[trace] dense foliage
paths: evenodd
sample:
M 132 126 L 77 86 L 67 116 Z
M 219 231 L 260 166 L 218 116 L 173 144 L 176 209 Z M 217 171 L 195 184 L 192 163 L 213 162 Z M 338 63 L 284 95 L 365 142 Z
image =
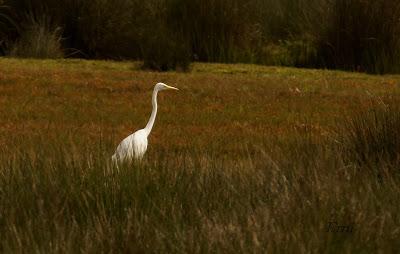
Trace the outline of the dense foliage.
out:
M 39 39 L 37 33 L 32 33 L 32 26 L 42 24 L 44 28 L 34 27 L 48 32 L 49 43 L 43 43 L 41 47 L 51 47 L 56 57 L 62 55 L 71 57 L 126 59 L 144 59 L 146 66 L 160 70 L 180 68 L 187 69 L 190 61 L 196 60 L 214 62 L 243 62 L 291 66 L 333 68 L 379 73 L 400 72 L 400 40 L 398 36 L 400 29 L 400 2 L 393 0 L 366 1 L 362 0 L 175 0 L 95 0 L 91 1 L 79 0 L 3 0 L 0 17 L 0 39 L 3 54 L 9 54 L 34 57 L 35 53 L 27 52 L 31 48 L 26 42 L 28 37 L 34 45 Z M 29 49 L 22 50 L 21 44 Z M 60 38 L 53 38 L 56 34 Z M 43 57 L 43 53 L 36 56 Z M 47 50 L 35 50 L 41 52 Z

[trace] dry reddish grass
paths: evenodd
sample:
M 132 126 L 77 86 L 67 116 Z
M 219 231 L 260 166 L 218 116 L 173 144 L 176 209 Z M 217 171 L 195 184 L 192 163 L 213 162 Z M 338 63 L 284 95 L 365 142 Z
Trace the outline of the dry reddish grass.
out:
M 150 99 L 153 85 L 157 82 L 163 82 L 179 87 L 180 92 L 162 92 L 159 97 L 160 110 L 150 141 L 150 149 L 160 146 L 172 149 L 193 144 L 206 145 L 223 140 L 227 148 L 235 146 L 235 142 L 256 142 L 271 137 L 289 137 L 295 129 L 310 128 L 313 132 L 326 136 L 330 129 L 347 110 L 361 106 L 371 98 L 385 94 L 398 93 L 398 76 L 373 76 L 327 71 L 305 70 L 247 65 L 195 64 L 191 73 L 162 73 L 142 71 L 137 63 L 118 63 L 114 62 L 67 60 L 54 61 L 1 59 L 0 64 L 2 72 L 0 78 L 0 143 L 6 143 L 10 136 L 33 135 L 44 132 L 57 133 L 67 130 L 78 136 L 97 139 L 101 136 L 115 136 L 115 143 L 135 130 L 143 127 L 148 119 L 151 109 Z

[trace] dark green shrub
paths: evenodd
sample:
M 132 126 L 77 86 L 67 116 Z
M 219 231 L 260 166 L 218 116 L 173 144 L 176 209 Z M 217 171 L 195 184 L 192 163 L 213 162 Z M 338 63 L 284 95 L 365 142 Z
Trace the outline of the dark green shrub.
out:
M 319 66 L 323 67 L 379 73 L 397 72 L 400 68 L 400 60 L 399 56 L 400 44 L 400 39 L 398 35 L 400 32 L 400 24 L 398 21 L 400 17 L 400 2 L 393 0 L 380 0 L 374 1 L 352 0 L 336 0 L 334 1 L 320 1 L 319 8 L 314 8 L 313 12 L 307 14 L 311 30 L 318 45 Z
M 7 1 L 16 19 L 16 23 L 23 23 L 27 12 L 36 17 L 46 16 L 55 24 L 62 28 L 63 45 L 68 56 L 91 58 L 110 58 L 114 59 L 129 58 L 140 58 L 139 36 L 138 27 L 146 13 L 142 11 L 144 4 L 140 5 L 138 0 L 120 0 L 116 1 L 104 0 L 87 1 L 81 0 L 62 0 L 58 1 L 50 0 L 22 0 L 18 1 Z M 18 31 L 9 37 L 15 40 L 21 37 L 21 33 Z
M 352 0 L 160 0 L 141 1 L 137 0 L 57 0 L 4 0 L 7 10 L 0 9 L 0 43 L 13 42 L 22 38 L 22 31 L 18 26 L 24 23 L 26 13 L 31 13 L 36 17 L 49 17 L 53 24 L 51 28 L 62 27 L 63 48 L 67 56 L 92 58 L 131 59 L 142 59 L 146 61 L 145 66 L 157 69 L 166 69 L 175 68 L 175 63 L 193 60 L 213 62 L 241 62 L 308 67 L 330 68 L 375 73 L 400 72 L 400 11 L 400 2 L 396 0 L 380 0 L 374 1 Z M 162 46 L 177 52 L 164 52 Z M 187 64 L 177 64 L 183 66 Z
M 256 1 L 232 0 L 195 0 L 191 1 L 179 0 L 168 0 L 168 6 L 167 21 L 168 25 L 176 31 L 180 32 L 189 44 L 193 53 L 199 61 L 224 62 L 251 62 L 257 60 L 257 54 L 260 49 L 262 36 L 260 27 L 257 21 L 257 16 L 252 14 L 256 8 Z
M 138 45 L 138 35 L 137 28 L 139 25 L 135 21 L 139 14 L 135 5 L 137 1 L 123 0 L 114 1 L 110 0 L 100 0 L 86 1 L 80 0 L 80 2 L 75 8 L 75 15 L 78 17 L 75 23 L 68 24 L 69 33 L 75 33 L 75 41 L 71 41 L 71 45 L 80 49 L 88 56 L 92 58 L 110 58 L 114 59 L 127 58 L 136 58 L 140 56 Z M 67 21 L 76 19 L 76 17 L 67 17 Z
M 143 69 L 150 69 L 160 71 L 178 70 L 187 71 L 189 70 L 191 59 L 191 55 L 186 42 L 184 40 L 180 40 L 178 36 L 172 36 L 173 32 L 171 32 L 166 28 L 160 28 L 154 33 L 145 38 L 146 43 L 144 45 L 142 49 L 143 59 Z
M 11 12 L 10 7 L 4 4 L 4 1 L 0 1 L 0 55 L 4 55 L 7 49 L 7 46 L 9 42 L 9 35 L 14 31 L 15 31 L 18 26 L 18 25 Z
M 170 20 L 171 8 L 168 1 L 172 1 L 174 0 L 162 1 L 157 1 L 156 0 L 147 2 L 142 11 L 147 14 L 141 18 L 138 33 L 140 42 L 141 54 L 143 61 L 143 69 L 150 69 L 160 71 L 177 70 L 188 71 L 192 59 L 192 55 L 187 38 L 183 34 L 179 26 L 177 26 Z
M 309 64 L 317 59 L 318 55 L 317 49 L 311 40 L 303 39 L 297 40 L 289 40 L 279 41 L 275 43 L 270 43 L 266 45 L 263 49 L 261 53 L 262 58 L 260 61 L 261 63 L 269 65 L 294 66 L 299 67 L 304 66 Z

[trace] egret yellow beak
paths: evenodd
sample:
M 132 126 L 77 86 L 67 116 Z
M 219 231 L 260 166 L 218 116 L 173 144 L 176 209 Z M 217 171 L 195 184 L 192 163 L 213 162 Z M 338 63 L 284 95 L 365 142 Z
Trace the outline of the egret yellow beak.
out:
M 167 86 L 168 89 L 176 90 L 180 90 L 178 88 L 170 86 Z

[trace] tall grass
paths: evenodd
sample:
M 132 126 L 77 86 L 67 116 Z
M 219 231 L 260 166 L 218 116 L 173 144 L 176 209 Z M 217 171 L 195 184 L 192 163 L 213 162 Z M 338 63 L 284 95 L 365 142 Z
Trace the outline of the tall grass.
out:
M 163 71 L 179 69 L 185 71 L 189 70 L 190 64 L 192 60 L 192 55 L 189 43 L 183 35 L 181 28 L 169 23 L 168 22 L 171 9 L 168 5 L 168 1 L 163 1 L 157 5 L 154 1 L 147 5 L 145 10 L 147 14 L 146 21 L 144 21 L 140 31 L 141 36 L 140 38 L 141 44 L 140 49 L 143 60 L 143 68 L 148 68 L 160 71 Z
M 297 133 L 298 139 L 253 147 L 245 147 L 234 154 L 221 154 L 207 147 L 190 148 L 179 151 L 166 151 L 154 149 L 143 163 L 116 169 L 109 164 L 111 140 L 96 142 L 83 140 L 74 141 L 66 135 L 60 136 L 55 135 L 16 139 L 7 147 L 2 147 L 0 158 L 0 229 L 2 236 L 0 243 L 1 252 L 136 252 L 164 252 L 185 253 L 212 252 L 220 253 L 233 252 L 283 252 L 287 253 L 334 252 L 370 252 L 378 249 L 384 252 L 395 252 L 399 247 L 399 225 L 398 221 L 399 181 L 389 177 L 383 186 L 377 177 L 357 170 L 343 161 L 340 151 L 306 131 Z
M 348 1 L 340 0 L 334 1 L 323 1 L 326 8 L 318 11 L 319 15 L 316 15 L 312 21 L 317 27 L 314 34 L 316 40 L 318 41 L 319 47 L 320 64 L 332 68 L 338 68 L 350 70 L 366 71 L 373 73 L 378 73 L 397 72 L 399 65 L 398 57 L 400 46 L 400 41 L 396 35 L 400 32 L 400 26 L 398 20 L 400 16 L 400 5 L 399 1 L 389 0 L 368 1 L 354 0 Z
M 399 169 L 400 163 L 399 150 L 400 152 L 400 142 L 398 138 L 398 134 L 400 130 L 400 109 L 398 105 L 398 101 L 388 98 L 381 100 L 372 102 L 370 106 L 356 112 L 353 117 L 348 118 L 344 126 L 342 138 L 341 142 L 343 142 L 346 156 L 348 160 L 363 168 L 371 169 L 380 176 L 387 175 L 391 177 L 399 177 L 400 173 Z
M 239 65 L 196 64 L 194 73 L 152 73 L 133 70 L 131 64 L 100 61 L 53 61 L 1 59 L 4 77 L 1 82 L 0 133 L 0 253 L 34 252 L 180 252 L 236 252 L 333 253 L 374 252 L 395 253 L 399 247 L 399 178 L 392 174 L 385 174 L 388 163 L 376 163 L 373 171 L 367 163 L 360 163 L 355 159 L 352 139 L 346 142 L 349 133 L 342 128 L 333 134 L 330 125 L 335 122 L 341 123 L 343 113 L 365 99 L 365 88 L 376 94 L 398 91 L 395 76 L 376 77 L 348 73 Z M 160 113 L 143 163 L 116 169 L 111 166 L 109 160 L 117 143 L 133 129 L 140 128 L 148 118 L 151 84 L 154 79 L 177 84 L 182 91 L 178 94 L 160 94 Z M 380 129 L 369 127 L 372 131 Z
M 0 54 L 3 55 L 7 52 L 6 51 L 8 44 L 8 37 L 9 33 L 15 29 L 18 26 L 12 16 L 10 12 L 10 7 L 4 4 L 4 2 L 0 2 Z
M 245 1 L 237 0 L 233 1 L 221 0 L 214 1 L 206 0 L 185 1 L 179 0 L 170 1 L 169 22 L 180 29 L 191 46 L 192 52 L 196 55 L 197 59 L 202 61 L 223 62 L 244 62 L 258 59 L 255 55 L 258 50 L 258 45 L 261 41 L 261 32 L 257 23 L 256 17 L 252 13 L 255 9 L 255 1 Z
M 40 17 L 38 18 L 28 13 L 26 20 L 24 24 L 20 25 L 20 36 L 18 40 L 13 44 L 10 50 L 9 55 L 14 57 L 37 58 L 62 58 L 64 54 L 62 47 L 62 40 L 61 36 L 62 32 L 60 27 L 54 27 L 49 20 L 45 17 Z

